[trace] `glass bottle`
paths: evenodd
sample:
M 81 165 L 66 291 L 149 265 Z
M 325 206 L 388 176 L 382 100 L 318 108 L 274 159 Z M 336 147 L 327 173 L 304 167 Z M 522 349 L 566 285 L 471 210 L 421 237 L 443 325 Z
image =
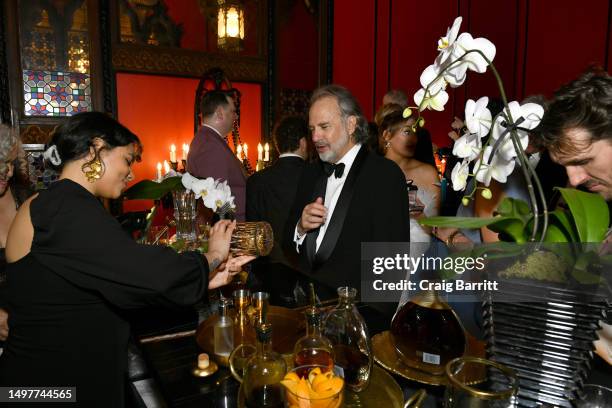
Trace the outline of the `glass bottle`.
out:
M 451 360 L 464 354 L 466 346 L 464 330 L 458 318 L 452 309 L 439 295 L 436 290 L 430 289 L 418 293 L 398 310 L 392 320 L 391 327 L 391 332 L 397 351 L 405 364 L 434 375 L 443 375 L 447 363 Z
M 366 325 L 363 318 L 357 310 L 354 304 L 357 293 L 356 288 L 340 287 L 337 291 L 339 298 L 338 305 L 326 316 L 323 327 L 323 335 L 332 342 L 335 366 L 343 372 L 346 385 L 353 391 L 359 392 L 365 389 L 369 382 L 373 361 L 371 349 L 371 342 Z
M 334 368 L 333 347 L 329 340 L 321 334 L 320 326 L 321 318 L 319 311 L 315 308 L 310 308 L 305 312 L 307 323 L 307 328 L 306 335 L 297 341 L 294 348 L 294 366 L 297 367 L 308 365 L 317 365 L 327 367 L 329 371 Z M 298 372 L 299 377 L 305 377 L 307 372 L 302 373 Z
M 219 319 L 214 325 L 213 329 L 214 333 L 214 353 L 221 357 L 228 358 L 234 347 L 234 329 L 232 319 L 228 316 L 229 308 L 229 299 L 222 299 L 219 305 Z
M 250 408 L 282 408 L 284 405 L 283 388 L 280 382 L 284 378 L 286 371 L 286 364 L 284 359 L 277 353 L 271 350 L 272 329 L 270 323 L 265 323 L 256 327 L 257 339 L 257 349 L 256 353 L 249 361 L 243 377 L 243 387 L 245 395 L 246 406 Z

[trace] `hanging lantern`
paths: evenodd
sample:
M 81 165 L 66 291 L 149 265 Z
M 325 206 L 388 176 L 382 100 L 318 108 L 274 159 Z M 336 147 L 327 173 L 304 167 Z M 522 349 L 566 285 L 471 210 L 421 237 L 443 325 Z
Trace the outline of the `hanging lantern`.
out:
M 242 50 L 245 30 L 244 29 L 244 6 L 242 2 L 237 0 L 218 0 L 217 27 L 218 25 L 217 38 L 217 44 L 219 49 L 230 52 L 238 52 Z

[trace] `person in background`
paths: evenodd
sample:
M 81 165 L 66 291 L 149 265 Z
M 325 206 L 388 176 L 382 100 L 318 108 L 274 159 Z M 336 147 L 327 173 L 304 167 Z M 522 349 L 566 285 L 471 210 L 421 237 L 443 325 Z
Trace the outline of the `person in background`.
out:
M 10 331 L 0 362 L 0 383 L 4 386 L 76 386 L 76 402 L 70 406 L 92 408 L 123 407 L 129 327 L 120 310 L 146 307 L 150 305 L 191 305 L 205 298 L 208 290 L 227 284 L 251 257 L 228 258 L 230 238 L 235 224 L 229 221 L 220 221 L 212 227 L 208 253 L 191 252 L 177 253 L 169 247 L 136 244 L 101 204 L 100 198 L 117 199 L 133 177 L 131 165 L 140 158 L 141 146 L 138 137 L 109 116 L 98 112 L 86 112 L 69 117 L 57 128 L 45 156 L 60 172 L 59 180 L 22 204 L 9 231 L 6 248 L 7 296 Z
M 279 159 L 269 167 L 250 176 L 247 181 L 247 188 L 246 215 L 247 221 L 268 221 L 272 227 L 274 234 L 274 246 L 270 255 L 259 259 L 253 263 L 253 272 L 262 290 L 270 292 L 271 296 L 270 300 L 273 304 L 291 306 L 296 278 L 296 272 L 292 267 L 282 249 L 285 225 L 296 194 L 297 186 L 305 166 L 305 160 L 308 156 L 308 145 L 307 138 L 309 134 L 307 123 L 301 116 L 289 116 L 282 119 L 276 126 L 273 133 L 273 139 L 274 145 L 279 154 Z
M 406 94 L 402 90 L 396 89 L 392 89 L 387 92 L 383 97 L 382 102 L 382 106 L 389 104 L 397 104 L 404 108 L 408 106 L 408 98 Z
M 440 207 L 440 190 L 437 170 L 433 164 L 434 160 L 430 139 L 418 140 L 424 137 L 423 133 L 414 128 L 415 119 L 411 117 L 405 119 L 401 110 L 394 110 L 383 117 L 379 133 L 379 140 L 384 156 L 397 164 L 402 171 L 406 180 L 411 182 L 418 187 L 417 196 L 417 203 L 424 205 L 424 210 L 416 212 L 412 211 L 410 222 L 411 242 L 430 242 L 431 238 L 430 232 L 424 229 L 418 222 L 418 218 L 423 215 L 428 216 L 437 215 Z
M 192 176 L 202 179 L 211 177 L 216 180 L 227 181 L 235 198 L 236 211 L 235 216 L 238 221 L 244 221 L 246 208 L 246 176 L 242 164 L 234 154 L 228 145 L 226 139 L 228 134 L 232 129 L 236 117 L 236 109 L 234 101 L 228 93 L 221 91 L 210 91 L 204 94 L 200 103 L 202 124 L 191 143 L 187 159 L 187 170 Z
M 605 71 L 595 68 L 589 70 L 573 81 L 561 87 L 555 94 L 539 127 L 541 145 L 549 150 L 552 160 L 565 168 L 570 184 L 575 187 L 580 187 L 602 196 L 608 203 L 609 209 L 612 205 L 612 167 L 609 163 L 612 159 L 612 77 Z M 607 322 L 601 322 L 600 340 L 595 343 L 597 354 L 612 366 L 612 320 L 609 313 Z M 609 227 L 601 253 L 612 253 L 612 228 Z
M 15 130 L 4 125 L 0 125 L 0 342 L 5 341 L 9 333 L 8 320 L 8 315 L 5 308 L 5 295 L 3 291 L 5 280 L 5 274 L 6 262 L 4 250 L 9 229 L 17 212 L 18 207 L 31 195 L 32 191 L 27 174 L 27 161 L 18 135 Z

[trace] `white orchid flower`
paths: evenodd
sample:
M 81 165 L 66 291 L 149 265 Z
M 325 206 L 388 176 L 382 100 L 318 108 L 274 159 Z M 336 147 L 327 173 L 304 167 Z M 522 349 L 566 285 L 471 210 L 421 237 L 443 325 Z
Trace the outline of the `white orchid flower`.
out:
M 507 177 L 513 172 L 516 161 L 513 159 L 507 159 L 500 154 L 495 153 L 489 164 L 488 163 L 491 156 L 493 147 L 491 146 L 487 146 L 484 151 L 483 155 L 482 164 L 480 159 L 476 161 L 474 168 L 476 172 L 475 179 L 488 187 L 490 185 L 491 179 L 494 179 L 501 183 L 505 183 L 507 181 Z
M 416 92 L 414 96 L 415 103 L 419 106 L 421 111 L 428 109 L 440 111 L 444 111 L 444 106 L 448 101 L 449 97 L 447 92 L 445 90 L 447 84 L 443 77 L 436 78 L 438 77 L 441 68 L 436 64 L 432 64 L 424 70 L 420 77 L 420 82 L 423 88 Z
M 544 110 L 542 106 L 534 103 L 527 103 L 521 106 L 517 101 L 513 101 L 508 104 L 509 111 L 512 118 L 517 127 L 517 132 L 522 150 L 526 150 L 529 140 L 528 135 L 528 131 L 534 129 L 540 122 L 544 114 Z M 492 145 L 496 144 L 500 138 L 503 138 L 499 145 L 497 152 L 508 161 L 518 155 L 511 140 L 506 111 L 496 117 L 491 134 L 493 141 Z
M 202 197 L 205 206 L 211 210 L 215 211 L 223 205 L 223 192 L 217 189 L 213 189 L 209 190 L 207 195 Z
M 187 173 L 184 173 L 181 179 L 181 181 L 186 190 L 192 190 L 192 184 L 199 179 L 193 177 L 190 173 L 186 172 Z
M 211 193 L 211 191 L 215 189 L 215 180 L 211 177 L 201 180 L 197 179 L 193 182 L 191 190 L 195 193 L 195 199 L 202 197 L 203 199 Z
M 451 174 L 451 178 L 452 186 L 455 191 L 460 191 L 465 189 L 467 184 L 467 180 L 469 175 L 469 160 L 465 159 L 461 162 L 456 163 L 453 169 Z
M 453 87 L 457 87 L 463 84 L 466 78 L 468 69 L 479 73 L 485 72 L 489 63 L 479 53 L 473 52 L 465 55 L 467 51 L 477 50 L 481 51 L 489 61 L 493 61 L 496 54 L 496 46 L 486 38 L 478 38 L 474 39 L 469 33 L 462 33 L 455 42 L 451 52 L 453 57 L 447 60 L 445 67 L 448 67 L 444 75 L 445 81 Z M 449 67 L 451 62 L 461 59 L 461 61 Z
M 443 90 L 439 90 L 436 94 L 433 94 L 429 91 L 427 91 L 427 97 L 425 89 L 421 89 L 414 94 L 414 100 L 420 111 L 422 111 L 426 109 L 430 109 L 438 111 L 444 111 L 444 105 L 448 102 L 449 96 L 447 92 Z
M 452 54 L 453 49 L 455 41 L 457 38 L 462 21 L 462 17 L 458 16 L 454 21 L 451 27 L 448 28 L 446 35 L 438 40 L 438 50 L 440 53 L 436 60 L 440 65 L 444 64 L 446 61 Z
M 465 111 L 465 124 L 470 133 L 476 134 L 481 138 L 488 134 L 492 124 L 492 116 L 487 106 L 489 100 L 486 96 L 481 98 L 475 102 L 470 99 L 466 102 Z
M 467 132 L 455 141 L 452 153 L 457 157 L 466 159 L 470 162 L 476 159 L 480 154 L 482 147 L 482 143 L 481 139 L 478 135 Z

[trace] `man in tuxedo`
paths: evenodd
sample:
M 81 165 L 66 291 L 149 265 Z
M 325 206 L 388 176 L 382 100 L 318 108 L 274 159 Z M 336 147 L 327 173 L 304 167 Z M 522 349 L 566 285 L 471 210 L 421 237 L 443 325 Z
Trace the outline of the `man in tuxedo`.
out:
M 309 129 L 320 160 L 306 166 L 298 188 L 296 198 L 288 224 L 292 248 L 299 253 L 301 271 L 310 279 L 320 284 L 318 291 L 321 296 L 328 297 L 335 295 L 335 289 L 340 286 L 361 287 L 360 256 L 362 242 L 407 242 L 410 238 L 408 199 L 405 178 L 401 170 L 394 162 L 368 151 L 367 146 L 368 131 L 367 122 L 356 100 L 347 89 L 336 85 L 329 85 L 318 89 L 313 93 L 309 115 Z
M 227 135 L 231 130 L 236 119 L 236 109 L 233 99 L 226 93 L 222 91 L 208 91 L 201 100 L 201 116 L 202 124 L 191 143 L 187 159 L 187 172 L 200 179 L 209 177 L 227 181 L 235 198 L 236 212 L 236 220 L 245 221 L 246 179 L 242 165 L 227 144 Z
M 246 217 L 248 221 L 268 221 L 272 227 L 274 234 L 274 246 L 269 256 L 260 258 L 252 264 L 257 286 L 271 294 L 270 302 L 277 305 L 294 306 L 293 297 L 293 291 L 296 279 L 296 271 L 292 268 L 283 251 L 282 245 L 286 221 L 295 197 L 298 183 L 303 171 L 308 151 L 307 138 L 309 131 L 306 121 L 302 117 L 290 116 L 282 119 L 275 128 L 273 135 L 274 146 L 279 154 L 278 160 L 271 166 L 250 176 L 247 181 Z

